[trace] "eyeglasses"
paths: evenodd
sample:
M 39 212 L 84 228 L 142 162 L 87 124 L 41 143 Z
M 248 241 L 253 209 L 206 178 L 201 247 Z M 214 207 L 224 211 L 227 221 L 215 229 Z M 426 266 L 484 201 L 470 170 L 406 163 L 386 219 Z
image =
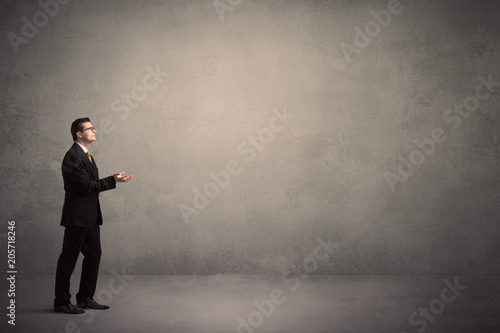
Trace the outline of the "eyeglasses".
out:
M 81 130 L 82 133 L 87 130 L 95 131 L 95 128 L 94 127 L 91 127 Z

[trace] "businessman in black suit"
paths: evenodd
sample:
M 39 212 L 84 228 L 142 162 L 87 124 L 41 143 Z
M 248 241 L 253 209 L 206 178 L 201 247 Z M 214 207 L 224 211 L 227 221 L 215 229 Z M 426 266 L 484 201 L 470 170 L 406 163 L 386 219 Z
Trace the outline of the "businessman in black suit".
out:
M 103 310 L 108 309 L 108 306 L 98 304 L 93 298 L 95 292 L 101 255 L 100 232 L 100 225 L 102 225 L 102 218 L 99 200 L 99 193 L 116 187 L 117 182 L 127 182 L 132 179 L 132 175 L 126 175 L 122 172 L 100 179 L 95 161 L 88 150 L 89 145 L 96 140 L 96 131 L 92 125 L 89 118 L 79 118 L 72 123 L 71 128 L 74 143 L 65 155 L 62 165 L 62 171 L 65 193 L 65 198 L 62 212 L 61 225 L 65 227 L 62 250 L 57 264 L 55 288 L 54 311 L 72 314 L 84 313 L 84 308 Z M 70 281 L 80 252 L 84 255 L 79 290 L 76 296 L 77 306 L 71 304 Z

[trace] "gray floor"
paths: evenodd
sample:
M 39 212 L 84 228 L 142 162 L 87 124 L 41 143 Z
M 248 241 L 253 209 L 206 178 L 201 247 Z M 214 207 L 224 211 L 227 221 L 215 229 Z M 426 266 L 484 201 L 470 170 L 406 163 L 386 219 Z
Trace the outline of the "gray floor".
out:
M 500 332 L 500 276 L 306 276 L 298 285 L 297 280 L 283 281 L 279 278 L 225 275 L 209 276 L 129 276 L 119 279 L 111 275 L 100 275 L 96 298 L 112 307 L 105 311 L 89 311 L 82 315 L 70 315 L 54 313 L 52 309 L 54 276 L 30 276 L 18 277 L 17 288 L 16 326 L 7 325 L 5 317 L 0 327 L 8 327 L 7 332 L 45 333 L 76 332 L 108 333 L 117 332 L 228 332 L 302 332 L 323 333 L 435 332 L 444 333 L 472 332 L 479 333 Z M 78 280 L 72 281 L 72 293 L 77 288 Z

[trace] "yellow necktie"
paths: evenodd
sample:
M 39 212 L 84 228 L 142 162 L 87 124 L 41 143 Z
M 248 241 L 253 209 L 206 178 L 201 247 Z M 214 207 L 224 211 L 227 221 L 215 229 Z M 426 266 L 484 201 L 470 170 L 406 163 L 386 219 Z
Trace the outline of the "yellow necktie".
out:
M 90 154 L 88 150 L 86 153 L 88 158 L 91 163 L 92 163 L 92 159 Z

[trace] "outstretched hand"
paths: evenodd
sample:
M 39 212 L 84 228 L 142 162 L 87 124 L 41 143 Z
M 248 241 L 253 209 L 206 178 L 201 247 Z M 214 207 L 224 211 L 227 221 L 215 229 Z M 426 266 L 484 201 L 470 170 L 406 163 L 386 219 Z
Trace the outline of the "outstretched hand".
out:
M 124 183 L 129 181 L 134 177 L 131 175 L 124 175 L 125 172 L 123 171 L 124 172 L 114 173 L 114 175 L 113 175 L 116 182 L 124 182 Z

